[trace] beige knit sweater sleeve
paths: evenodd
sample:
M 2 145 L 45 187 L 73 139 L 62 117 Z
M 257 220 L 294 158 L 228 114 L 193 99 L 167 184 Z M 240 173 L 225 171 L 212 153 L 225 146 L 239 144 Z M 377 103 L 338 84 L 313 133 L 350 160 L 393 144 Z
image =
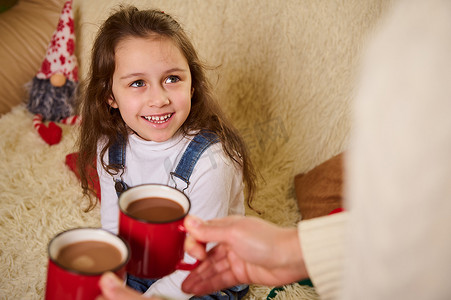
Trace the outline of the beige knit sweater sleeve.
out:
M 320 296 L 322 300 L 332 299 L 336 299 L 340 291 L 341 283 L 343 276 L 343 262 L 345 238 L 345 230 L 348 216 L 348 212 L 342 212 L 331 215 L 302 221 L 298 223 L 298 232 L 302 250 L 308 272 L 317 292 Z

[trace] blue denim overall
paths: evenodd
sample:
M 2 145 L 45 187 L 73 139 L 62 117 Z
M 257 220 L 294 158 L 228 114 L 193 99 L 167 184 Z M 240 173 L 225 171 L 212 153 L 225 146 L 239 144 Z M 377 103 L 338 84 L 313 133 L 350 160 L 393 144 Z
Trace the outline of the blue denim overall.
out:
M 174 187 L 183 192 L 190 184 L 189 179 L 198 160 L 204 151 L 210 146 L 220 141 L 214 133 L 203 130 L 197 134 L 189 144 L 175 170 L 169 173 L 175 184 L 175 177 L 183 181 L 187 185 L 184 187 Z M 219 300 L 240 299 L 246 295 L 249 289 L 249 285 L 238 285 L 228 289 L 222 290 L 209 295 L 199 297 L 195 296 L 189 298 L 195 300 Z M 125 150 L 126 142 L 123 138 L 117 143 L 112 145 L 109 149 L 109 165 L 118 167 L 123 170 L 125 166 Z M 151 279 L 141 278 L 128 274 L 127 277 L 127 285 L 136 290 L 143 293 L 158 279 Z M 130 187 L 121 179 L 115 179 L 115 188 L 118 196 Z

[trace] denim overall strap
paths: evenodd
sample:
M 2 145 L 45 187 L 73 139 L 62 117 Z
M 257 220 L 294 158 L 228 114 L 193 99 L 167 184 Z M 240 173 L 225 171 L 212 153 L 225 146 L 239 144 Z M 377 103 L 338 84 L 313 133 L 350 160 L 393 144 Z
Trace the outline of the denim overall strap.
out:
M 190 183 L 189 180 L 195 166 L 200 157 L 207 148 L 216 143 L 219 142 L 219 137 L 215 133 L 205 130 L 201 130 L 193 139 L 189 144 L 177 166 L 175 171 L 170 173 L 172 179 L 175 183 L 174 176 L 186 183 L 186 185 L 183 189 L 179 189 L 176 185 L 175 188 L 183 191 L 187 189 Z
M 126 141 L 124 137 L 118 136 L 118 141 L 111 146 L 108 150 L 109 160 L 109 165 L 117 168 L 121 170 L 121 174 L 119 178 L 114 178 L 115 188 L 118 198 L 120 194 L 129 188 L 127 184 L 123 181 L 121 176 L 125 167 L 125 153 Z
M 208 147 L 215 143 L 219 142 L 219 138 L 213 133 L 202 129 L 189 144 L 177 166 L 175 171 L 170 173 L 171 177 L 175 181 L 173 177 L 174 176 L 182 180 L 187 185 L 181 190 L 183 191 L 189 186 L 189 179 L 193 171 L 195 165 L 202 154 Z M 125 168 L 125 151 L 126 141 L 121 135 L 116 142 L 109 149 L 109 165 L 114 166 L 122 170 Z M 130 187 L 125 183 L 121 177 L 118 178 L 114 178 L 116 192 L 118 196 Z

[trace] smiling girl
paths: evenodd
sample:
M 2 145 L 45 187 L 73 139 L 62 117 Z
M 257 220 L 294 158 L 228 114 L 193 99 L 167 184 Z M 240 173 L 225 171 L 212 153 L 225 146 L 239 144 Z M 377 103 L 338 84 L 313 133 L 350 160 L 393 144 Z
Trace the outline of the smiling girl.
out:
M 243 140 L 225 117 L 214 97 L 203 67 L 192 44 L 179 24 L 169 15 L 156 10 L 138 10 L 134 7 L 122 7 L 107 19 L 98 32 L 93 48 L 90 75 L 82 97 L 81 110 L 83 120 L 79 142 L 79 169 L 83 191 L 89 198 L 89 169 L 96 160 L 101 190 L 101 222 L 104 229 L 118 233 L 118 195 L 128 187 L 148 183 L 153 183 L 169 185 L 181 190 L 190 198 L 192 205 L 190 213 L 206 220 L 233 214 L 244 214 L 244 186 L 246 190 L 248 204 L 253 195 L 255 175 Z M 192 295 L 183 294 L 180 288 L 182 280 L 187 276 L 187 271 L 177 271 L 159 280 L 146 280 L 129 276 L 127 284 L 150 295 L 155 294 L 177 299 L 189 299 Z M 238 286 L 216 293 L 215 299 L 239 299 L 247 293 L 248 286 Z M 96 205 L 96 200 L 90 199 L 90 210 Z

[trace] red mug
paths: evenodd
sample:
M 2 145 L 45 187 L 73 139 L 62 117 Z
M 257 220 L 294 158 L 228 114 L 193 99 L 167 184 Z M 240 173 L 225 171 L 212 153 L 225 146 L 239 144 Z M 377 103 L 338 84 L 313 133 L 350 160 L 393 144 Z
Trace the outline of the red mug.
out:
M 103 273 L 107 271 L 113 272 L 125 281 L 126 275 L 125 267 L 130 257 L 130 251 L 128 246 L 123 239 L 109 232 L 99 228 L 75 228 L 57 234 L 48 244 L 48 254 L 49 258 L 47 274 L 46 291 L 45 300 L 52 300 L 62 299 L 73 300 L 79 300 L 94 299 L 101 294 L 99 283 L 100 278 Z M 112 260 L 104 260 L 97 258 L 101 257 L 115 258 Z
M 177 189 L 165 185 L 153 184 L 145 184 L 132 187 L 121 194 L 119 198 L 119 236 L 123 237 L 130 245 L 131 253 L 131 258 L 126 268 L 128 273 L 138 277 L 155 279 L 168 275 L 177 270 L 192 270 L 199 264 L 199 260 L 192 264 L 184 263 L 184 243 L 186 236 L 186 231 L 183 225 L 184 219 L 190 209 L 190 201 L 186 195 Z M 167 213 L 160 211 L 161 207 L 156 207 L 161 204 L 157 201 L 169 201 L 178 204 L 181 211 L 177 214 L 172 214 L 162 217 Z M 147 198 L 147 208 L 138 208 L 133 212 L 131 211 L 132 205 L 138 205 L 137 201 Z M 138 215 L 139 211 L 143 213 L 146 210 L 154 215 Z

